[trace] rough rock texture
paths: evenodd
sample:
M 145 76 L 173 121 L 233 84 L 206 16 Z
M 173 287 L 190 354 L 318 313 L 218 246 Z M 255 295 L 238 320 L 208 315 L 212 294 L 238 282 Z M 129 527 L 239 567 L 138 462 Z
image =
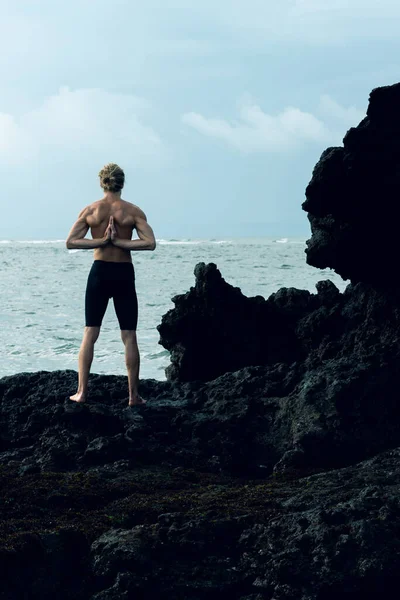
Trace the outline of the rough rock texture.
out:
M 187 293 L 173 297 L 175 308 L 166 314 L 158 328 L 160 335 L 160 343 L 171 352 L 171 364 L 167 369 L 167 377 L 173 380 L 187 381 L 196 380 L 211 380 L 228 371 L 234 371 L 243 367 L 294 361 L 301 353 L 294 330 L 294 323 L 300 317 L 308 313 L 311 308 L 319 305 L 318 299 L 303 290 L 289 289 L 282 288 L 267 301 L 262 297 L 247 298 L 240 290 L 226 283 L 216 265 L 200 263 L 195 268 L 196 285 Z
M 212 370 L 225 371 L 230 358 L 236 360 L 230 337 L 234 330 L 224 317 L 224 307 L 231 293 L 243 303 L 255 302 L 272 329 L 278 321 L 286 322 L 282 345 L 274 345 L 279 334 L 261 337 L 265 345 L 264 366 L 244 369 L 218 378 L 202 388 L 203 398 L 211 397 L 220 410 L 229 413 L 236 402 L 241 414 L 237 418 L 239 431 L 247 443 L 243 459 L 233 439 L 230 444 L 227 429 L 222 428 L 223 447 L 228 453 L 224 465 L 231 455 L 233 465 L 243 465 L 244 471 L 251 468 L 250 462 L 252 455 L 269 468 L 288 452 L 293 461 L 303 461 L 314 466 L 339 466 L 370 456 L 375 452 L 400 444 L 400 406 L 398 400 L 400 361 L 399 327 L 400 323 L 399 296 L 396 292 L 386 293 L 362 283 L 350 285 L 342 295 L 331 282 L 319 282 L 317 294 L 284 288 L 265 301 L 247 299 L 224 282 L 214 265 L 201 266 L 197 271 L 197 284 L 186 296 L 175 299 L 177 307 L 165 316 L 160 329 L 165 344 L 166 335 L 171 343 L 175 372 L 184 380 L 189 374 L 184 367 L 197 361 L 197 376 L 207 379 Z M 215 347 L 220 349 L 222 361 L 215 354 L 211 359 L 204 353 L 202 362 L 199 349 L 206 347 L 213 335 Z M 254 330 L 247 330 L 248 346 L 252 346 L 251 337 L 268 330 L 268 326 L 257 328 L 254 322 Z M 184 327 L 187 322 L 192 324 L 196 331 L 196 337 L 184 336 Z M 213 447 L 213 427 L 207 421 L 204 426 L 209 437 L 208 448 Z M 201 416 L 199 412 L 192 426 L 196 436 Z M 180 342 L 177 354 L 172 344 L 174 333 Z M 206 325 L 206 309 L 211 314 L 208 329 Z M 254 311 L 247 310 L 249 321 Z M 213 279 L 209 282 L 207 273 L 212 273 Z M 210 405 L 206 401 L 202 410 Z M 178 324 L 174 330 L 174 318 Z
M 399 555 L 399 480 L 400 436 L 395 363 L 384 363 L 384 354 L 373 355 L 390 333 L 372 291 L 362 296 L 359 283 L 346 303 L 343 297 L 331 316 L 336 326 L 336 358 L 318 359 L 318 348 L 300 365 L 245 368 L 207 383 L 143 382 L 143 392 L 149 399 L 147 406 L 127 409 L 125 377 L 92 376 L 92 393 L 86 405 L 75 405 L 66 398 L 77 382 L 75 372 L 21 374 L 0 380 L 1 451 L 0 456 L 1 517 L 0 522 L 0 566 L 4 571 L 2 598 L 89 598 L 100 599 L 132 597 L 187 598 L 217 598 L 221 593 L 242 600 L 249 598 L 331 600 L 337 596 L 375 598 L 396 575 Z M 362 321 L 367 329 L 346 342 L 358 351 L 359 364 L 348 360 L 340 329 L 341 318 L 351 311 L 354 331 Z M 307 473 L 350 464 L 346 469 L 306 477 Z M 394 450 L 358 465 L 357 461 L 388 448 Z
M 380 596 L 392 600 L 398 597 L 400 558 L 400 448 L 351 467 L 294 479 L 236 480 L 183 469 L 131 469 L 114 467 L 90 474 L 82 472 L 70 474 L 52 473 L 18 475 L 12 468 L 0 468 L 1 496 L 0 547 L 1 599 L 118 600 L 122 598 L 195 600 L 228 597 L 234 600 L 333 600 L 337 598 L 373 600 Z
M 312 231 L 307 250 L 307 263 L 320 268 L 331 267 L 344 278 L 354 282 L 361 281 L 375 284 L 386 288 L 390 286 L 399 287 L 400 280 L 396 275 L 398 267 L 398 226 L 400 215 L 400 205 L 398 201 L 400 190 L 400 121 L 399 110 L 400 84 L 374 89 L 371 94 L 367 115 L 358 126 L 350 129 L 343 140 L 344 147 L 327 148 L 314 170 L 312 179 L 306 190 L 306 200 L 302 206 L 308 213 Z
M 266 519 L 256 519 L 251 515 L 213 519 L 208 516 L 187 519 L 180 513 L 161 515 L 153 526 L 136 526 L 129 530 L 111 530 L 99 537 L 90 547 L 93 572 L 111 583 L 107 591 L 94 596 L 98 598 L 119 598 L 121 592 L 142 590 L 163 598 L 217 598 L 221 593 L 233 598 L 263 598 L 307 600 L 359 597 L 375 599 L 379 593 L 385 592 L 385 598 L 398 598 L 398 570 L 400 566 L 400 501 L 397 495 L 400 490 L 399 451 L 349 469 L 302 479 L 291 487 L 282 485 L 269 490 L 275 500 L 264 499 L 271 512 Z M 194 581 L 187 575 L 198 572 Z M 161 589 L 157 577 L 164 581 Z M 389 588 L 395 584 L 391 595 Z M 255 494 L 260 490 L 254 485 Z

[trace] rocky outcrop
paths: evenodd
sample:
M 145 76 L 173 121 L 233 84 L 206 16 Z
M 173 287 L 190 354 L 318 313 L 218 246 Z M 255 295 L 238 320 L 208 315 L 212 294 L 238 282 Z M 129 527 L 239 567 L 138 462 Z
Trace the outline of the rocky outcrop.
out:
M 249 315 L 247 325 L 252 317 L 251 304 L 257 305 L 259 321 L 265 325 L 244 328 L 251 347 L 251 336 L 259 335 L 260 361 L 265 366 L 244 369 L 219 377 L 202 388 L 203 399 L 212 394 L 212 408 L 225 406 L 224 412 L 229 413 L 237 397 L 242 416 L 236 418 L 246 444 L 244 471 L 250 469 L 249 456 L 257 456 L 268 470 L 285 456 L 284 465 L 289 460 L 315 466 L 338 466 L 370 456 L 375 452 L 400 444 L 400 412 L 398 398 L 400 363 L 399 343 L 400 303 L 398 293 L 385 293 L 365 284 L 350 285 L 342 295 L 330 281 L 317 284 L 317 294 L 284 288 L 265 301 L 245 298 L 223 281 L 214 265 L 202 266 L 197 271 L 196 285 L 187 295 L 176 298 L 176 308 L 167 314 L 160 329 L 163 344 L 167 338 L 172 352 L 173 373 L 183 379 L 190 376 L 184 366 L 195 364 L 198 378 L 207 378 L 212 371 L 225 371 L 229 361 L 238 359 L 231 336 L 235 332 L 223 309 L 231 293 L 249 310 L 235 313 Z M 199 349 L 207 347 L 212 336 L 223 357 L 221 361 L 217 352 L 200 360 Z M 234 440 L 229 453 L 235 465 L 243 464 Z M 275 343 L 279 336 L 277 322 L 285 322 L 283 344 Z M 185 335 L 185 324 L 196 322 L 196 336 Z M 227 430 L 222 427 L 223 448 L 230 448 Z M 213 428 L 206 420 L 207 435 L 212 436 Z M 210 315 L 209 329 L 206 325 L 206 309 Z M 199 417 L 190 427 L 197 431 Z M 214 280 L 207 280 L 207 272 L 212 272 Z M 270 338 L 267 333 L 269 325 L 274 333 Z M 176 347 L 171 344 L 173 339 L 180 340 Z M 210 404 L 205 400 L 202 411 Z M 206 441 L 211 449 L 214 442 Z M 263 351 L 261 341 L 266 345 Z
M 307 188 L 303 209 L 308 212 L 313 237 L 307 242 L 307 263 L 320 268 L 330 267 L 345 279 L 372 283 L 386 289 L 399 286 L 399 280 L 396 275 L 398 264 L 398 225 L 400 214 L 399 196 L 400 190 L 400 125 L 399 110 L 400 84 L 374 89 L 371 94 L 367 115 L 358 126 L 350 129 L 344 138 L 343 147 L 327 148 L 314 170 L 312 179 Z
M 171 354 L 171 364 L 167 369 L 168 379 L 184 381 L 201 380 L 205 381 L 214 379 L 225 372 L 237 370 L 246 366 L 273 364 L 280 362 L 292 362 L 303 355 L 294 331 L 296 322 L 314 308 L 320 306 L 320 300 L 306 291 L 293 288 L 280 290 L 266 301 L 262 296 L 247 298 L 241 291 L 225 282 L 215 264 L 199 263 L 195 269 L 196 284 L 188 293 L 176 296 L 172 299 L 176 307 L 164 316 L 158 328 L 160 335 L 160 342 Z

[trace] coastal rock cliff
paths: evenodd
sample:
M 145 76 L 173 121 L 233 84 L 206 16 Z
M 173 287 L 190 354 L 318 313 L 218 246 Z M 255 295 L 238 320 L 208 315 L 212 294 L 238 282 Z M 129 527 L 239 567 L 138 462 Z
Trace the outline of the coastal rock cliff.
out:
M 88 403 L 79 406 L 68 399 L 76 384 L 75 371 L 24 373 L 0 379 L 0 600 L 29 599 L 110 600 L 136 598 L 198 600 L 228 597 L 234 600 L 368 600 L 397 598 L 400 562 L 400 414 L 399 389 L 400 357 L 400 292 L 391 275 L 395 262 L 393 234 L 397 208 L 394 195 L 400 162 L 395 139 L 400 120 L 394 110 L 400 99 L 400 85 L 373 91 L 366 119 L 346 135 L 344 148 L 327 149 L 314 171 L 303 208 L 308 211 L 313 234 L 307 248 L 307 261 L 316 266 L 329 266 L 351 281 L 343 294 L 329 280 L 317 284 L 316 293 L 284 287 L 268 298 L 247 298 L 223 279 L 216 265 L 197 264 L 194 287 L 186 294 L 174 297 L 175 308 L 165 315 L 159 328 L 162 344 L 172 353 L 167 381 L 144 380 L 140 391 L 148 400 L 147 405 L 128 409 L 125 377 L 91 375 Z M 371 237 L 377 197 L 379 204 L 374 243 Z M 384 214 L 390 231 L 387 241 L 383 233 Z
M 375 89 L 371 93 L 367 115 L 357 127 L 352 127 L 343 139 L 343 147 L 327 148 L 314 170 L 312 178 L 306 190 L 306 199 L 302 208 L 307 211 L 313 235 L 307 244 L 307 263 L 318 268 L 332 268 L 345 279 L 373 283 L 385 289 L 400 286 L 396 273 L 398 266 L 398 226 L 400 215 L 400 205 L 398 201 L 400 186 L 400 119 L 399 112 L 400 84 Z

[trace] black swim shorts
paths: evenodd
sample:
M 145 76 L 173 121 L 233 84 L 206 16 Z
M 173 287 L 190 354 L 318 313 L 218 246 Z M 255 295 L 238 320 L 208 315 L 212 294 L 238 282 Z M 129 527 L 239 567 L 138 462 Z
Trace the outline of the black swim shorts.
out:
M 135 283 L 135 274 L 133 264 L 129 262 L 111 262 L 95 260 L 93 264 L 88 277 L 85 300 L 85 315 L 87 327 L 96 326 L 100 327 L 108 304 L 109 298 L 113 298 L 115 310 L 121 330 L 136 330 L 138 317 L 138 307 Z

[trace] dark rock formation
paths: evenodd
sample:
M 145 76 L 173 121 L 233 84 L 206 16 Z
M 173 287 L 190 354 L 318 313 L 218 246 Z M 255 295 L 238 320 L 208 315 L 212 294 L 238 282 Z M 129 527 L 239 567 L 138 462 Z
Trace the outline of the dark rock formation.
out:
M 330 267 L 344 278 L 355 282 L 360 281 L 375 284 L 383 288 L 400 287 L 400 281 L 396 274 L 399 260 L 398 237 L 398 226 L 400 215 L 400 128 L 399 106 L 400 84 L 372 90 L 366 118 L 357 126 L 350 129 L 343 140 L 344 147 L 329 148 L 322 155 L 314 170 L 312 179 L 306 190 L 306 199 L 302 208 L 307 211 L 313 235 L 307 244 L 307 263 L 320 268 Z
M 400 542 L 394 531 L 400 527 L 400 501 L 397 495 L 400 490 L 398 458 L 398 451 L 349 469 L 302 479 L 291 488 L 283 486 L 270 490 L 275 500 L 263 500 L 271 512 L 266 519 L 255 519 L 249 515 L 210 519 L 208 515 L 187 519 L 180 512 L 160 515 L 156 524 L 147 527 L 137 526 L 129 530 L 110 530 L 92 544 L 91 555 L 94 574 L 108 579 L 112 586 L 107 590 L 94 598 L 119 598 L 122 592 L 143 590 L 163 598 L 216 598 L 221 594 L 235 598 L 293 598 L 305 600 L 361 597 L 371 599 L 385 591 L 385 598 L 397 598 L 397 584 L 390 595 L 390 586 L 397 583 L 400 564 Z M 188 575 L 198 572 L 194 582 Z M 161 589 L 157 576 L 164 582 Z
M 228 371 L 234 371 L 246 366 L 273 364 L 279 362 L 291 362 L 301 356 L 301 350 L 294 332 L 294 322 L 320 304 L 316 297 L 303 290 L 282 289 L 267 300 L 260 296 L 248 298 L 242 294 L 239 288 L 234 288 L 223 279 L 216 265 L 200 263 L 195 268 L 196 284 L 188 293 L 174 297 L 175 308 L 166 314 L 158 328 L 161 337 L 160 343 L 171 352 L 171 364 L 167 369 L 167 375 L 170 379 L 183 381 L 200 380 L 211 380 Z
M 116 600 L 123 598 L 145 598 L 195 600 L 228 597 L 234 600 L 254 600 L 278 598 L 284 600 L 332 600 L 337 598 L 373 600 L 381 596 L 390 600 L 397 599 L 400 561 L 400 453 L 398 449 L 350 467 L 297 479 L 236 480 L 183 469 L 163 469 L 155 466 L 145 469 L 104 469 L 96 474 L 78 473 L 71 474 L 51 473 L 19 475 L 10 468 L 0 467 L 1 492 L 0 551 L 1 599 Z
M 318 294 L 284 288 L 266 300 L 247 299 L 223 281 L 214 265 L 202 266 L 197 271 L 197 284 L 187 295 L 176 298 L 176 308 L 166 315 L 160 328 L 163 344 L 168 339 L 172 353 L 173 373 L 183 380 L 190 375 L 185 366 L 194 364 L 198 378 L 208 378 L 212 372 L 223 372 L 237 361 L 246 362 L 246 354 L 236 353 L 232 339 L 235 331 L 229 315 L 225 317 L 223 308 L 232 294 L 242 303 L 242 315 L 248 326 L 241 334 L 242 345 L 251 347 L 258 334 L 259 361 L 265 367 L 256 367 L 221 376 L 202 389 L 202 398 L 212 398 L 211 406 L 206 399 L 202 405 L 202 412 L 210 405 L 214 416 L 223 406 L 224 420 L 238 398 L 241 416 L 236 416 L 239 430 L 246 441 L 246 448 L 243 459 L 234 439 L 230 441 L 228 430 L 221 426 L 222 446 L 228 454 L 221 464 L 227 466 L 231 455 L 232 465 L 243 466 L 244 472 L 256 468 L 256 459 L 252 466 L 249 457 L 254 456 L 269 469 L 285 456 L 282 465 L 287 465 L 289 459 L 323 467 L 344 465 L 400 443 L 400 408 L 398 400 L 400 361 L 399 327 L 400 323 L 399 294 L 383 292 L 365 284 L 349 285 L 344 295 L 330 282 L 320 282 L 317 286 Z M 210 439 L 207 444 L 218 455 L 212 439 L 214 430 L 207 418 L 204 427 Z M 197 439 L 201 416 L 198 412 L 190 427 Z M 260 325 L 258 329 L 256 321 L 249 325 L 255 310 L 252 305 L 257 306 Z M 215 351 L 209 357 L 205 351 L 213 336 Z M 279 344 L 279 324 L 285 322 L 283 344 Z M 187 334 L 194 322 L 196 337 Z M 207 327 L 206 310 L 211 316 Z M 274 333 L 270 338 L 267 333 L 269 327 Z M 207 281 L 207 273 L 212 273 L 213 278 Z M 172 345 L 175 339 L 178 349 Z

